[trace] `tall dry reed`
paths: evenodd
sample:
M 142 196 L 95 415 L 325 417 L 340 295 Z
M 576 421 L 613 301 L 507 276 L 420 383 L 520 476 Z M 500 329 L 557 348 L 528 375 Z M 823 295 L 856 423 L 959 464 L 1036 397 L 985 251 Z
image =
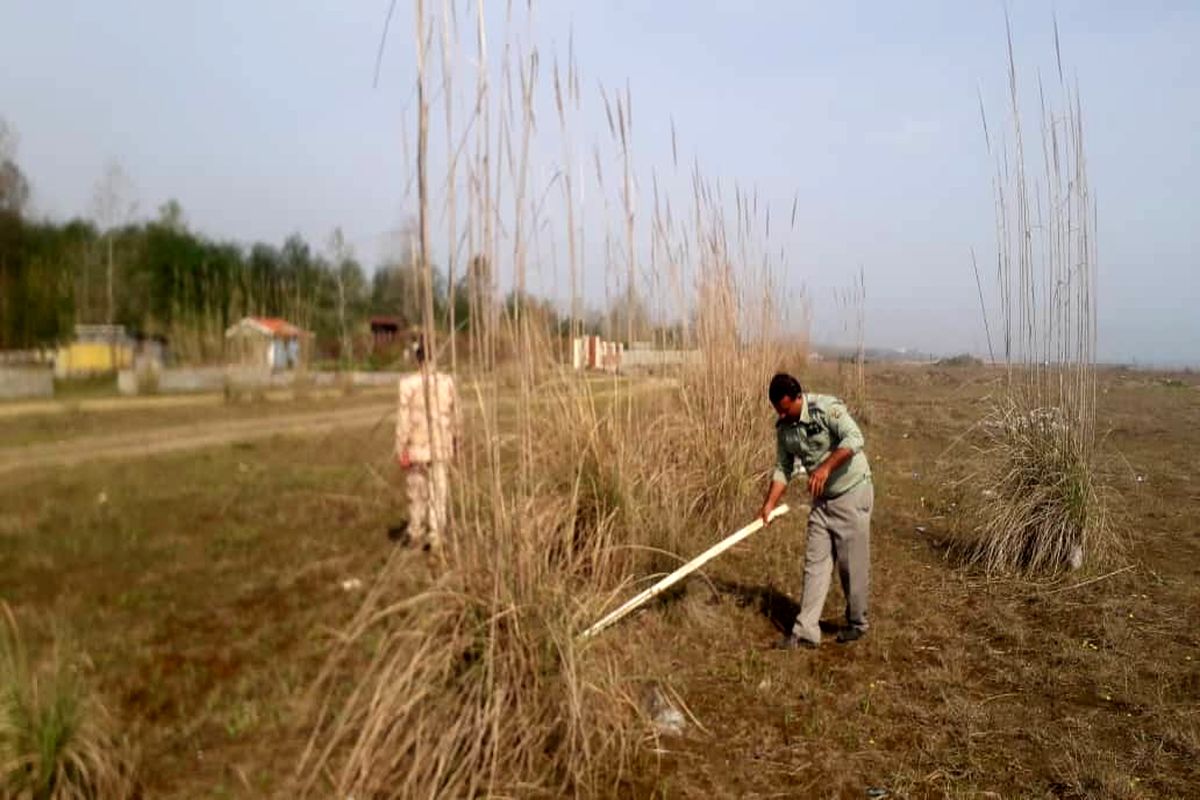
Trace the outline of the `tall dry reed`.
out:
M 768 207 L 740 189 L 730 209 L 696 165 L 689 176 L 692 196 L 680 207 L 656 191 L 653 214 L 639 215 L 630 90 L 602 99 L 621 180 L 605 181 L 605 159 L 597 146 L 592 193 L 616 193 L 586 206 L 573 124 L 582 115 L 579 71 L 571 52 L 565 76 L 551 71 L 548 94 L 536 51 L 510 33 L 493 65 L 483 3 L 476 6 L 474 59 L 478 72 L 461 133 L 448 131 L 446 143 L 474 140 L 474 152 L 463 160 L 431 151 L 425 48 L 438 24 L 416 0 L 419 234 L 411 245 L 424 278 L 424 330 L 434 354 L 440 337 L 430 303 L 434 208 L 466 234 L 472 326 L 467 372 L 458 374 L 468 433 L 454 471 L 451 536 L 428 584 L 413 591 L 411 554 L 394 554 L 351 624 L 339 636 L 317 687 L 314 732 L 297 774 L 307 796 L 418 797 L 612 795 L 654 739 L 619 634 L 582 644 L 576 635 L 640 582 L 714 540 L 730 525 L 753 516 L 771 459 L 766 381 L 789 358 L 780 341 L 778 275 L 783 263 L 770 255 Z M 602 227 L 611 208 L 622 208 L 623 247 L 605 247 L 603 282 L 623 305 L 623 335 L 640 336 L 643 325 L 683 329 L 677 345 L 703 350 L 702 363 L 690 372 L 650 378 L 572 374 L 562 362 L 561 332 L 523 300 L 539 278 L 545 228 L 558 223 L 568 244 L 570 332 L 581 331 L 585 288 L 598 282 L 586 269 L 585 230 Z M 564 160 L 546 184 L 537 184 L 535 109 L 552 95 Z M 435 161 L 446 164 L 448 178 L 439 190 L 426 171 Z M 549 214 L 544 203 L 558 181 L 564 213 Z M 447 198 L 459 179 L 466 185 L 466 204 Z M 454 102 L 449 77 L 443 73 L 441 102 Z M 500 303 L 501 280 L 515 292 L 515 302 Z M 461 56 L 443 53 L 442 70 L 452 69 Z M 509 6 L 506 28 L 519 28 Z M 458 38 L 443 34 L 443 48 Z
M 1016 64 L 1010 29 L 1008 43 L 1011 128 L 1006 141 L 994 143 L 984 117 L 989 148 L 996 147 L 996 274 L 1005 376 L 1003 387 L 982 423 L 981 468 L 971 478 L 974 516 L 956 539 L 954 552 L 991 573 L 1052 573 L 1081 565 L 1084 555 L 1102 561 L 1117 552 L 1120 543 L 1107 523 L 1096 476 L 1096 273 L 1095 209 L 1088 176 L 1082 109 L 1078 89 L 1067 82 L 1059 59 L 1056 86 L 1062 102 L 1056 109 L 1039 77 L 1041 169 L 1032 177 L 1027 159 Z

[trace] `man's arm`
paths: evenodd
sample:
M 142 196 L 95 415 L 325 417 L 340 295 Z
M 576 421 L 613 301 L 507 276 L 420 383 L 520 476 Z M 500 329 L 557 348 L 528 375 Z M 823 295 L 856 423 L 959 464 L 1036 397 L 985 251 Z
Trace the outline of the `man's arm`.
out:
M 807 486 L 810 495 L 816 500 L 823 494 L 825 486 L 831 473 L 855 456 L 854 451 L 843 446 L 833 451 L 810 473 Z
M 813 499 L 821 496 L 830 475 L 864 448 L 865 440 L 857 424 L 841 400 L 832 404 L 828 412 L 827 417 L 832 439 L 836 447 L 809 475 L 808 488 Z
M 786 483 L 773 480 L 769 486 L 766 498 L 763 506 L 760 512 L 760 516 L 764 525 L 770 525 L 770 515 L 777 505 L 786 489 Z
M 395 455 L 400 467 L 407 469 L 411 464 L 411 458 L 408 450 L 411 437 L 411 415 L 410 411 L 411 393 L 402 381 L 399 387 L 396 424 L 395 449 Z
M 769 524 L 769 516 L 776 506 L 784 493 L 795 469 L 795 456 L 784 448 L 781 442 L 777 441 L 777 462 L 760 515 L 765 525 Z

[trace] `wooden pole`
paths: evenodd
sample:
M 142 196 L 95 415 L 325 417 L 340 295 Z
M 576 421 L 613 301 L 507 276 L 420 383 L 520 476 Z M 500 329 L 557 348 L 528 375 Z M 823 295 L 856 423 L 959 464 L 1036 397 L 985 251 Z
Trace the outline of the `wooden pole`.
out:
M 595 635 L 616 622 L 646 602 L 713 559 L 760 530 L 765 525 L 761 519 L 757 519 L 724 539 L 691 560 L 650 587 L 631 598 L 623 604 L 603 617 L 579 635 L 582 640 Z M 789 511 L 787 504 L 779 506 L 772 511 L 769 518 L 773 521 Z

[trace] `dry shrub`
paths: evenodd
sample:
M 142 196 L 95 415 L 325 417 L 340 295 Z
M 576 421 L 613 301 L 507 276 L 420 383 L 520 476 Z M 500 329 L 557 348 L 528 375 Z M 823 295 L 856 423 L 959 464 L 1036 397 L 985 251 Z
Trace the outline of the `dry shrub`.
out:
M 622 550 L 615 546 L 615 513 L 623 486 L 600 465 L 614 449 L 611 424 L 595 414 L 571 417 L 581 406 L 556 396 L 558 410 L 545 409 L 555 424 L 538 427 L 528 454 L 536 487 L 526 493 L 488 485 L 487 470 L 461 493 L 455 533 L 439 577 L 418 595 L 405 597 L 387 570 L 412 569 L 402 553 L 395 556 L 343 639 L 322 683 L 328 700 L 303 766 L 309 792 L 325 796 L 324 775 L 330 770 L 339 797 L 495 795 L 558 796 L 569 791 L 605 794 L 605 782 L 617 780 L 636 751 L 638 712 L 612 650 L 578 644 L 574 636 L 597 616 L 611 589 L 620 584 Z M 573 472 L 562 455 L 577 448 L 601 455 L 577 460 Z
M 1052 574 L 1081 565 L 1085 554 L 1100 563 L 1115 555 L 1119 542 L 1107 524 L 1095 463 L 1096 373 L 1096 255 L 1094 208 L 1087 175 L 1081 107 L 1076 91 L 1068 87 L 1059 64 L 1059 87 L 1063 100 L 1061 112 L 1050 106 L 1039 80 L 1044 177 L 1028 178 L 1015 60 L 1009 37 L 1009 98 L 1012 124 L 1011 139 L 997 154 L 997 274 L 1002 351 L 1007 367 L 1003 390 L 982 422 L 981 467 L 966 480 L 967 518 L 952 543 L 952 551 L 990 573 Z
M 968 481 L 980 493 L 969 508 L 966 521 L 952 547 L 962 559 L 992 574 L 1015 573 L 1053 574 L 1069 566 L 1079 566 L 1085 553 L 1107 560 L 1119 552 L 1120 544 L 1107 520 L 1088 446 L 1076 433 L 1078 428 L 1063 422 L 1054 409 L 1032 408 L 1006 403 L 997 405 L 982 427 L 981 468 Z
M 23 800 L 118 800 L 135 796 L 132 756 L 128 745 L 116 735 L 114 725 L 103 705 L 88 693 L 78 673 L 57 648 L 46 666 L 32 664 L 11 609 L 3 604 L 4 629 L 0 638 L 0 796 Z

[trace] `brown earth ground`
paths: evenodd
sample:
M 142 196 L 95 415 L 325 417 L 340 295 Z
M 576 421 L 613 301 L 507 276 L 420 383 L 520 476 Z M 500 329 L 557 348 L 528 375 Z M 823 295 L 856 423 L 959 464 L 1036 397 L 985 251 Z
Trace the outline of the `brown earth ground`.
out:
M 625 795 L 664 797 L 863 797 L 876 786 L 896 797 L 1200 797 L 1200 632 L 1200 393 L 1196 377 L 1110 370 L 1101 375 L 1100 424 L 1114 520 L 1130 544 L 1125 561 L 1050 585 L 986 580 L 947 563 L 937 543 L 953 495 L 946 487 L 970 454 L 959 438 L 978 417 L 997 376 L 985 370 L 882 366 L 869 370 L 863 420 L 878 489 L 873 534 L 873 631 L 863 642 L 795 654 L 768 649 L 798 596 L 804 521 L 786 518 L 715 562 L 682 594 L 603 634 L 636 644 L 646 679 L 667 678 L 697 719 L 681 737 L 663 737 L 658 765 L 624 784 Z M 353 578 L 369 582 L 389 552 L 382 530 L 404 514 L 389 462 L 390 425 L 367 423 L 380 398 L 326 399 L 287 405 L 73 411 L 52 417 L 11 415 L 0 426 L 0 462 L 25 462 L 0 476 L 0 598 L 11 604 L 34 647 L 56 640 L 87 656 L 81 667 L 138 743 L 146 797 L 259 797 L 283 794 L 304 738 L 299 710 L 333 634 L 362 598 Z M 177 441 L 173 428 L 204 435 L 185 451 L 123 453 L 36 463 L 74 444 L 115 434 Z M 829 368 L 806 378 L 816 391 L 839 383 Z M 307 414 L 327 420 L 322 427 L 273 422 Z M 408 553 L 416 586 L 428 570 L 420 556 Z M 835 588 L 826 611 L 832 623 L 842 598 Z M 769 437 L 771 418 L 764 402 L 763 437 Z

